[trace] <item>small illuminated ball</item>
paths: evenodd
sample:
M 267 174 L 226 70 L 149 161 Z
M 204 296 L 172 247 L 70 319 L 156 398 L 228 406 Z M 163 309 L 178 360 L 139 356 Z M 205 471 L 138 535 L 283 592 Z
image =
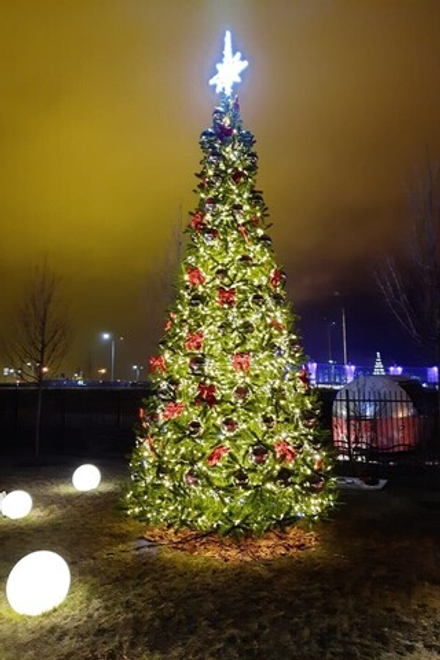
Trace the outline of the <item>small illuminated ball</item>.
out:
M 32 508 L 32 498 L 28 493 L 22 490 L 15 490 L 6 495 L 1 504 L 1 510 L 3 515 L 11 519 L 17 519 L 22 518 L 28 515 Z
M 96 466 L 89 464 L 84 464 L 76 469 L 72 478 L 72 482 L 75 488 L 80 491 L 88 491 L 97 488 L 101 480 L 101 475 L 99 470 Z
M 42 550 L 30 553 L 18 561 L 10 573 L 6 585 L 6 596 L 10 605 L 18 614 L 36 616 L 49 611 L 61 604 L 67 595 L 70 585 L 70 573 L 68 565 L 62 557 L 55 552 Z

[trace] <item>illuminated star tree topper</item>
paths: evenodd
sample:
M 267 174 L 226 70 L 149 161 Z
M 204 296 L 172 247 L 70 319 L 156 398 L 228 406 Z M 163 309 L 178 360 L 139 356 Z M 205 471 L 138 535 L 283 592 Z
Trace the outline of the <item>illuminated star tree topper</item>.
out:
M 230 96 L 232 92 L 232 87 L 234 83 L 241 82 L 240 74 L 248 65 L 248 61 L 241 59 L 241 52 L 232 53 L 231 33 L 228 29 L 225 34 L 223 57 L 223 61 L 216 65 L 217 70 L 217 74 L 210 79 L 209 84 L 216 86 L 216 92 L 220 94 L 223 90 L 226 95 Z

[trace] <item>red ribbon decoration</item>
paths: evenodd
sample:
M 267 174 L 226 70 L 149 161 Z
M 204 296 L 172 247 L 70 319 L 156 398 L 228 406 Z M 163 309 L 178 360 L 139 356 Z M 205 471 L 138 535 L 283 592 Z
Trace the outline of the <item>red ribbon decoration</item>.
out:
M 246 243 L 249 243 L 249 238 L 248 233 L 244 225 L 239 224 L 241 225 L 238 225 L 238 230 L 244 239 Z
M 154 442 L 152 437 L 151 436 L 147 436 L 145 439 L 145 443 L 148 444 L 150 450 L 153 456 L 157 455 L 156 454 L 154 446 Z
M 206 279 L 204 275 L 201 270 L 197 267 L 191 268 L 193 267 L 188 267 L 187 269 L 187 273 L 190 284 L 194 286 L 198 285 L 202 285 L 204 284 Z
M 216 390 L 216 386 L 213 384 L 207 385 L 201 382 L 198 386 L 198 397 L 199 403 L 206 402 L 209 407 L 213 407 L 217 402 L 215 395 Z
M 208 466 L 212 467 L 218 464 L 223 456 L 223 455 L 227 454 L 230 450 L 226 447 L 222 445 L 220 445 L 214 449 L 209 456 L 207 460 Z
M 233 368 L 237 371 L 242 371 L 246 372 L 249 371 L 251 364 L 251 357 L 249 353 L 235 353 L 233 356 Z
M 235 295 L 236 293 L 235 289 L 230 289 L 228 290 L 222 287 L 218 288 L 218 302 L 222 307 L 228 304 L 232 306 L 236 303 Z
M 163 356 L 156 357 L 152 355 L 149 359 L 150 370 L 153 372 L 166 372 L 166 365 L 165 360 Z
M 166 331 L 170 330 L 173 324 L 173 321 L 176 317 L 176 315 L 173 311 L 172 313 L 171 311 L 170 316 L 166 323 L 164 328 L 165 330 Z
M 205 226 L 203 214 L 199 211 L 197 211 L 194 215 L 190 223 L 191 228 L 198 232 Z
M 298 374 L 299 379 L 302 383 L 306 391 L 309 390 L 310 384 L 307 370 L 305 366 L 303 366 L 301 370 Z
M 204 338 L 204 332 L 199 332 L 197 333 L 189 334 L 186 340 L 185 345 L 186 350 L 191 351 L 199 351 L 202 349 Z
M 323 467 L 323 460 L 322 458 L 318 458 L 315 462 L 314 469 L 316 471 L 322 471 Z
M 276 319 L 272 319 L 270 322 L 270 325 L 275 328 L 279 331 L 283 331 L 285 328 L 285 327 L 281 322 Z
M 283 440 L 274 444 L 275 451 L 278 458 L 282 458 L 284 461 L 291 462 L 295 461 L 296 455 L 296 451 L 287 441 Z
M 275 288 L 278 286 L 281 280 L 281 276 L 282 274 L 280 270 L 276 269 L 275 269 L 272 274 L 270 280 L 270 284 Z
M 259 219 L 257 215 L 254 215 L 251 219 L 251 220 L 255 226 L 258 226 L 259 224 Z
M 178 418 L 182 413 L 185 407 L 185 403 L 179 403 L 169 402 L 163 412 L 163 419 L 166 420 Z

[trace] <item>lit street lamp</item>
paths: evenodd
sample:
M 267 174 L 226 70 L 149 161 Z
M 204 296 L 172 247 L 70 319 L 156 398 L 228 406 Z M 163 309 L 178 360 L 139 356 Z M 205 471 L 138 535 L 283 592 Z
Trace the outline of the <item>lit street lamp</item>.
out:
M 140 374 L 144 367 L 139 365 L 133 365 L 133 370 L 135 373 L 135 382 L 139 382 L 138 381 L 140 377 Z
M 111 333 L 106 332 L 102 333 L 102 337 L 105 341 L 110 340 L 111 344 L 111 367 L 110 378 L 112 382 L 115 380 L 115 372 L 116 350 L 116 341 L 114 337 Z M 121 341 L 125 338 L 120 335 L 119 340 Z

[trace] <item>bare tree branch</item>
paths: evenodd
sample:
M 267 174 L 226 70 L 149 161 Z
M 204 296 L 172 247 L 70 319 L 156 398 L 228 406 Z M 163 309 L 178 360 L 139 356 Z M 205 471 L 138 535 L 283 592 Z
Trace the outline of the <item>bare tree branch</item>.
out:
M 418 344 L 428 359 L 439 365 L 440 357 L 440 169 L 438 165 L 433 165 L 428 157 L 426 170 L 412 189 L 410 195 L 411 214 L 409 220 L 403 224 L 400 239 L 401 253 L 399 257 L 389 256 L 382 258 L 375 269 L 375 275 L 378 286 L 388 307 L 411 338 Z

